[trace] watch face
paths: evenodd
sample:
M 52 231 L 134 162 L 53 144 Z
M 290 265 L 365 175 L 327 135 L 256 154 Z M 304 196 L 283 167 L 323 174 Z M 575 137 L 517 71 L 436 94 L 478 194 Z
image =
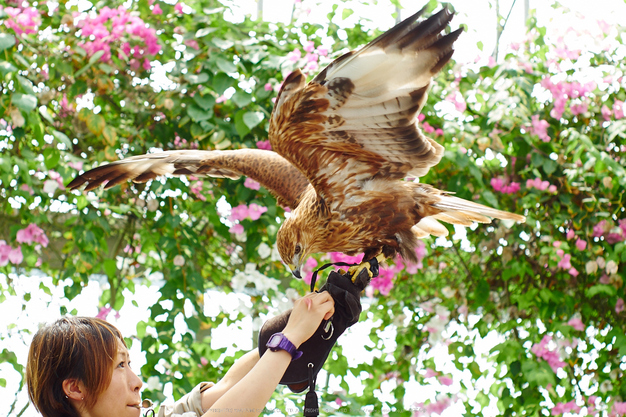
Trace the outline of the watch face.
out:
M 273 334 L 270 338 L 267 343 L 267 347 L 271 349 L 273 348 L 277 348 L 280 344 L 283 338 L 283 334 L 277 333 L 279 334 Z

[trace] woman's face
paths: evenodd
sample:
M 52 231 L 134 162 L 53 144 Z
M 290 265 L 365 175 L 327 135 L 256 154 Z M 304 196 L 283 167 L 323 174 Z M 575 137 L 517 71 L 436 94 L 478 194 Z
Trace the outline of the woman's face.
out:
M 117 357 L 114 362 L 114 367 L 110 384 L 106 390 L 100 395 L 94 407 L 88 411 L 87 416 L 92 417 L 138 417 L 141 411 L 140 408 L 141 401 L 140 394 L 140 390 L 142 383 L 138 376 L 131 370 L 128 349 L 119 341 L 118 347 Z

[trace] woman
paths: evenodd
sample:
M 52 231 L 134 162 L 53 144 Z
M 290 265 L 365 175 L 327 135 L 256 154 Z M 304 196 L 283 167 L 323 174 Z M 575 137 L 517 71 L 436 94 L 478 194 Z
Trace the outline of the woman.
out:
M 140 389 L 143 383 L 131 369 L 127 347 L 119 330 L 105 321 L 93 318 L 78 317 L 61 319 L 40 329 L 35 335 L 29 351 L 26 374 L 29 397 L 39 412 L 45 417 L 138 417 L 140 413 Z M 174 416 L 183 412 L 193 411 L 197 416 L 258 416 L 263 410 L 292 359 L 292 354 L 280 347 L 268 351 L 260 358 L 257 350 L 252 351 L 240 358 L 217 384 L 201 384 L 177 403 L 173 409 L 161 408 L 159 415 Z M 290 318 L 281 334 L 297 348 L 315 332 L 322 320 L 330 318 L 334 312 L 334 302 L 328 292 L 309 294 L 295 302 Z

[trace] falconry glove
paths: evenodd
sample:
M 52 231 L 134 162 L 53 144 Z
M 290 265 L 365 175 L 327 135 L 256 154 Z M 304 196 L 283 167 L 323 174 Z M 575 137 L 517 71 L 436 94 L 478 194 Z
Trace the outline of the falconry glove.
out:
M 279 384 L 288 385 L 293 392 L 302 392 L 318 374 L 338 338 L 349 327 L 358 321 L 362 309 L 360 301 L 360 294 L 369 283 L 370 279 L 367 270 L 362 270 L 358 277 L 352 282 L 349 274 L 342 275 L 334 271 L 330 273 L 326 283 L 320 288 L 319 292 L 328 291 L 335 302 L 335 313 L 330 319 L 322 322 L 314 334 L 298 348 L 303 354 L 299 359 L 292 361 Z M 273 333 L 281 332 L 285 328 L 291 313 L 291 309 L 265 322 L 260 331 L 258 343 L 259 352 L 262 357 L 267 349 L 266 344 Z

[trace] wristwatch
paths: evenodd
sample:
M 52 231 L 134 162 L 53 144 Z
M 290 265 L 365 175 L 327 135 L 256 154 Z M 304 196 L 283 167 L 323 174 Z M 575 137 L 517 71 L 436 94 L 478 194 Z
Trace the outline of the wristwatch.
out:
M 302 352 L 297 350 L 293 343 L 288 340 L 283 333 L 275 333 L 271 336 L 266 344 L 267 348 L 268 348 L 272 351 L 284 350 L 289 353 L 292 357 L 292 361 L 298 359 L 302 356 Z

